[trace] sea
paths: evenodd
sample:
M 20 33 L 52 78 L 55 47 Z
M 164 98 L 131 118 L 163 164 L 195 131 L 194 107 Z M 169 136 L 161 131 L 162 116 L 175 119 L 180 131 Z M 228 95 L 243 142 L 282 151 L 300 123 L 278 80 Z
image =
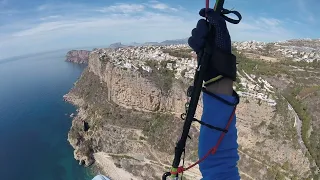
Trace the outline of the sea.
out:
M 4 60 L 0 60 L 0 180 L 89 180 L 93 177 L 89 170 L 77 164 L 79 163 L 73 158 L 73 150 L 67 140 L 67 134 L 71 126 L 72 119 L 68 116 L 76 111 L 75 107 L 63 101 L 63 96 L 73 87 L 73 83 L 78 79 L 85 67 L 74 63 L 65 62 L 65 55 L 68 51 L 62 50 L 51 52 L 13 58 Z

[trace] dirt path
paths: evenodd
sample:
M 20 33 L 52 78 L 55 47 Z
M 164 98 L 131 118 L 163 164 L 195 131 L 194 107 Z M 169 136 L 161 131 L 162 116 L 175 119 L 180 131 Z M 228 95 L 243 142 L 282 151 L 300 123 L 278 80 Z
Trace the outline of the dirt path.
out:
M 268 168 L 272 168 L 272 166 L 267 164 L 263 162 L 258 159 L 255 158 L 244 152 L 240 150 L 238 150 L 238 152 L 244 155 L 250 159 L 254 161 L 267 167 Z M 281 172 L 290 174 L 290 172 L 288 172 L 288 171 L 284 169 L 279 167 L 280 168 L 278 168 Z M 287 177 L 287 178 L 291 179 L 288 177 Z
M 239 171 L 240 175 L 243 175 L 250 179 L 255 180 L 254 178 L 244 172 L 240 170 Z

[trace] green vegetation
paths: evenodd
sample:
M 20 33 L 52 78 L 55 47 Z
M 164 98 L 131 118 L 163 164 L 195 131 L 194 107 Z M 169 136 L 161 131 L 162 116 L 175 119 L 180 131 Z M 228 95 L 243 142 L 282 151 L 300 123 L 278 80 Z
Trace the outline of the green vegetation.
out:
M 308 112 L 307 106 L 300 100 L 296 97 L 300 94 L 303 89 L 301 86 L 297 86 L 299 87 L 292 88 L 289 92 L 285 94 L 286 99 L 287 99 L 297 113 L 299 117 L 302 121 L 302 138 L 308 150 L 312 157 L 316 162 L 319 168 L 320 162 L 320 153 L 319 149 L 320 145 L 319 144 L 319 140 L 316 138 L 320 136 L 316 134 L 309 134 L 310 129 L 312 121 L 312 117 L 310 112 Z M 315 132 L 314 130 L 311 132 Z
M 276 136 L 278 131 L 277 130 L 277 126 L 275 124 L 271 123 L 267 126 L 267 129 L 269 130 L 270 136 L 271 134 L 274 138 L 275 134 Z
M 140 140 L 144 141 L 145 140 L 147 139 L 143 136 L 140 136 L 139 139 Z
M 280 94 L 276 94 L 277 98 L 273 98 L 275 99 L 277 104 L 276 104 L 275 108 L 276 108 L 274 116 L 273 115 L 272 120 L 269 124 L 265 121 L 263 121 L 259 124 L 255 126 L 254 130 L 259 131 L 262 129 L 266 128 L 268 133 L 269 133 L 268 138 L 273 139 L 282 139 L 283 144 L 285 144 L 289 141 L 292 142 L 293 148 L 299 148 L 297 132 L 295 127 L 293 127 L 294 119 L 294 115 L 290 113 L 289 114 L 287 101 L 283 98 L 282 98 Z M 257 104 L 261 104 L 260 100 Z
M 267 168 L 267 172 L 266 177 L 269 177 L 266 179 L 282 180 L 286 180 L 286 176 L 285 174 L 281 172 L 280 167 L 276 166 L 272 166 L 269 168 Z
M 69 135 L 71 139 L 76 139 L 77 140 L 77 144 L 81 139 L 82 138 L 79 132 L 83 131 L 77 126 L 73 126 L 73 128 L 71 128 L 68 134 Z
M 156 69 L 158 66 L 158 61 L 152 60 L 147 60 L 146 62 L 145 60 L 145 65 L 151 67 L 152 69 Z
M 163 152 L 172 153 L 174 150 L 175 140 L 180 134 L 179 128 L 171 128 L 174 127 L 182 127 L 182 122 L 174 119 L 174 115 L 169 113 L 165 114 L 159 112 L 153 113 L 141 112 L 120 107 L 108 99 L 108 86 L 104 83 L 100 83 L 99 77 L 90 72 L 86 69 L 81 77 L 78 81 L 76 86 L 72 90 L 73 94 L 84 99 L 87 105 L 84 105 L 87 115 L 87 119 L 92 129 L 95 130 L 103 128 L 109 124 L 126 128 L 142 129 L 146 139 L 154 148 Z M 70 133 L 76 138 L 78 138 L 78 132 L 81 132 L 76 125 L 74 131 L 71 129 Z M 194 141 L 187 149 L 191 149 L 191 153 L 197 146 Z M 191 128 L 190 134 L 193 138 L 198 132 Z M 139 140 L 145 140 L 143 138 Z M 95 150 L 98 147 L 94 147 Z
M 270 55 L 270 52 L 274 44 L 272 43 L 268 43 L 265 47 L 262 53 L 262 55 L 266 56 Z
M 103 72 L 105 70 L 107 62 L 110 61 L 110 57 L 107 55 L 102 55 L 99 59 L 101 62 L 101 68 L 100 66 L 101 70 L 100 68 L 101 72 Z
M 279 133 L 284 137 L 295 140 L 297 135 L 294 127 L 292 127 L 292 122 L 294 121 L 294 117 L 288 116 L 287 103 L 282 99 L 280 94 L 285 94 L 283 95 L 295 110 L 302 121 L 302 137 L 313 159 L 315 159 L 319 167 L 320 164 L 320 150 L 319 152 L 320 144 L 320 134 L 317 132 L 320 130 L 312 125 L 312 117 L 310 110 L 307 109 L 307 104 L 303 100 L 310 96 L 318 96 L 320 86 L 313 86 L 319 81 L 314 77 L 318 76 L 312 71 L 319 72 L 320 62 L 307 63 L 306 61 L 296 62 L 291 59 L 286 59 L 279 62 L 266 62 L 264 61 L 251 59 L 246 57 L 242 54 L 234 53 L 237 57 L 238 61 L 238 69 L 243 70 L 249 74 L 254 74 L 260 76 L 276 77 L 280 78 L 284 74 L 295 82 L 288 88 L 290 92 L 279 92 L 277 103 L 277 115 L 280 115 L 282 120 L 278 122 L 283 124 L 284 129 L 279 129 L 271 124 L 267 126 L 273 136 L 279 132 L 282 132 L 286 134 Z M 295 66 L 302 69 L 306 71 L 290 71 L 294 68 L 289 66 Z M 313 130 L 311 132 L 310 129 L 311 125 Z
M 78 150 L 86 156 L 91 157 L 92 157 L 92 154 L 94 151 L 92 147 L 92 143 L 91 140 L 86 140 L 82 142 L 81 142 Z
M 287 171 L 291 170 L 290 169 L 290 164 L 287 160 L 282 166 L 282 170 L 283 169 Z
M 177 49 L 165 49 L 161 50 L 164 52 L 162 53 L 167 53 L 172 56 L 177 57 L 183 58 L 187 58 L 191 59 L 192 58 L 192 54 L 191 56 L 192 49 L 190 48 L 181 48 Z
M 163 68 L 154 73 L 156 74 L 156 78 L 159 80 L 154 82 L 156 83 L 156 84 L 161 90 L 165 95 L 169 93 L 169 92 L 172 87 L 173 80 L 175 76 L 174 77 L 174 72 L 168 69 L 165 69 Z
M 283 98 L 281 94 L 279 92 L 275 94 L 277 95 L 276 101 L 277 105 L 276 106 L 276 115 L 279 115 L 281 120 L 277 123 L 281 123 L 282 125 L 280 130 L 281 134 L 281 136 L 287 140 L 291 141 L 295 141 L 293 143 L 294 146 L 293 147 L 297 149 L 298 148 L 299 148 L 297 131 L 295 127 L 293 127 L 293 124 L 295 120 L 293 114 L 289 114 L 288 107 L 288 103 L 285 98 Z
M 96 77 L 94 78 L 85 79 L 85 80 L 79 89 L 81 89 L 80 97 L 84 98 L 91 106 L 84 107 L 88 113 L 89 117 L 93 117 L 94 121 L 91 127 L 103 127 L 105 122 L 106 123 L 123 127 L 131 127 L 139 129 L 143 129 L 146 139 L 140 136 L 140 140 L 146 140 L 154 147 L 159 150 L 172 153 L 174 149 L 174 143 L 180 132 L 173 127 L 181 127 L 182 123 L 174 119 L 172 114 L 138 112 L 134 110 L 129 110 L 121 108 L 111 102 L 107 103 L 107 87 L 104 87 L 104 83 L 101 84 L 99 79 Z M 168 63 L 175 63 L 170 61 L 163 61 L 159 63 L 156 61 L 148 61 L 145 63 L 153 69 L 153 73 L 148 73 L 152 75 L 147 75 L 164 93 L 170 91 L 174 78 L 174 71 L 171 71 L 165 68 Z M 286 71 L 286 66 L 275 67 L 271 64 L 267 62 L 263 62 L 247 59 L 249 60 L 238 58 L 238 60 L 244 60 L 238 65 L 241 67 L 247 68 L 247 72 L 255 74 L 264 74 L 274 76 L 273 72 L 281 73 L 283 69 Z M 288 119 L 288 112 L 286 100 L 280 99 L 277 103 L 277 113 L 285 118 L 268 125 L 268 129 L 276 133 L 284 131 L 278 129 L 277 122 L 285 123 L 283 127 L 286 134 L 289 129 L 292 134 L 297 131 L 292 127 L 292 121 Z M 273 179 L 283 179 L 284 175 L 278 169 L 272 172 Z M 316 148 L 320 149 L 319 143 L 311 145 L 314 149 L 316 159 L 320 159 L 320 154 L 316 152 Z M 296 100 L 296 96 L 299 94 L 303 95 L 309 93 L 309 88 L 308 90 L 296 92 L 297 93 L 291 96 Z M 286 162 L 282 165 L 278 165 L 277 168 L 281 167 L 284 169 L 290 168 L 290 164 Z M 309 142 L 317 142 L 320 138 L 316 136 L 311 136 Z M 195 161 L 197 157 L 196 150 L 189 153 Z M 70 131 L 74 137 L 78 136 L 77 131 L 74 132 Z M 262 120 L 260 126 L 266 126 L 266 122 Z M 239 84 L 240 80 L 238 79 L 237 88 L 244 88 Z M 265 142 L 260 142 L 256 145 L 263 145 Z M 197 145 L 189 145 L 195 149 L 196 149 Z M 317 129 L 313 129 L 313 133 L 319 131 Z M 103 118 L 97 118 L 97 115 L 101 115 Z M 262 158 L 267 160 L 268 157 L 261 156 Z M 269 66 L 271 66 L 271 72 L 268 71 Z M 282 137 L 290 137 L 289 135 L 281 136 Z
M 237 91 L 245 91 L 245 87 L 241 84 L 240 85 L 241 81 L 239 77 L 239 75 L 238 77 L 237 75 L 236 80 L 234 84 L 236 92 Z
M 110 154 L 111 157 L 115 158 L 119 158 L 124 159 L 122 158 L 127 159 L 132 159 L 137 160 L 133 157 L 125 154 Z
M 277 102 L 276 107 L 276 113 L 280 115 L 285 118 L 288 118 L 288 105 L 287 101 L 283 98 L 280 92 L 277 92 L 276 95 L 276 104 Z
M 238 68 L 239 69 L 244 70 L 246 73 L 258 75 L 262 76 L 264 75 L 269 76 L 273 76 L 277 74 L 286 73 L 284 74 L 289 74 L 289 72 L 285 65 L 280 64 L 282 63 L 272 62 L 268 62 L 260 60 L 254 60 L 246 57 L 242 54 L 237 53 L 233 53 L 237 56 Z
M 313 61 L 311 64 L 312 67 L 316 68 L 320 68 L 320 60 L 316 61 Z
M 305 61 L 301 61 L 297 62 L 289 58 L 280 60 L 279 62 L 267 62 L 262 60 L 254 59 L 246 57 L 243 53 L 238 53 L 237 51 L 233 51 L 234 55 L 238 56 L 237 57 L 238 67 L 239 70 L 243 70 L 249 74 L 254 74 L 260 76 L 278 77 L 278 78 L 282 77 L 282 74 L 288 75 L 291 78 L 296 82 L 303 84 L 307 83 L 311 84 L 317 81 L 315 73 L 312 77 L 312 71 L 319 71 L 320 65 L 320 61 L 314 61 L 313 63 L 309 63 Z M 304 71 L 291 71 L 295 68 L 291 67 L 294 66 L 306 70 Z M 308 77 L 308 79 L 305 78 Z
M 158 65 L 157 61 L 149 60 L 145 62 L 146 65 L 152 68 L 152 73 L 147 73 L 149 74 L 143 73 L 147 78 L 148 78 L 152 80 L 159 89 L 161 89 L 161 91 L 163 94 L 164 95 L 168 95 L 172 86 L 174 80 L 175 74 L 175 72 L 166 68 L 167 63 L 171 63 L 174 65 L 175 62 L 173 61 L 163 61 L 159 64 Z
M 102 55 L 99 59 L 101 62 L 106 63 L 108 61 L 110 61 L 110 57 L 107 55 Z
M 181 76 L 184 77 L 186 72 L 187 72 L 187 69 L 185 69 L 181 71 Z
M 310 127 L 311 119 L 310 113 L 307 112 L 307 109 L 305 105 L 300 101 L 296 98 L 296 97 L 299 91 L 300 93 L 301 87 L 297 87 L 293 89 L 291 93 L 285 94 L 286 99 L 287 99 L 297 113 L 299 117 L 302 121 L 302 135 L 303 141 L 309 143 L 308 141 L 308 137 L 307 132 L 308 132 Z
M 171 126 L 171 122 L 174 121 L 174 117 L 172 114 L 154 113 L 151 118 L 147 119 L 146 118 L 146 123 L 143 128 L 143 130 L 144 134 L 148 137 L 148 141 L 153 143 L 154 147 L 164 152 L 168 152 L 168 149 L 173 150 L 173 144 L 168 144 L 168 134 L 170 130 L 173 130 L 169 127 Z
M 245 91 L 245 89 L 243 85 L 238 83 L 234 83 L 235 89 L 237 91 Z
M 316 68 L 320 68 L 320 61 L 314 61 L 310 63 L 305 61 L 293 61 L 293 59 L 292 58 L 288 58 L 286 59 L 281 61 L 281 64 L 286 65 L 288 65 L 305 68 L 310 67 Z
M 320 90 L 320 86 L 318 85 L 316 86 L 306 87 L 301 89 L 301 91 L 297 94 L 297 98 L 299 99 L 303 99 L 307 96 L 315 93 Z

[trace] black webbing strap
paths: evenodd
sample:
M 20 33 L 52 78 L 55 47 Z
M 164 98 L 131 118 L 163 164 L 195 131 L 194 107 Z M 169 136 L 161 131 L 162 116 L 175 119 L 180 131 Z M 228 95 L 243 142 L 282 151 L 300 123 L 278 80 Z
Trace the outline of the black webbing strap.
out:
M 205 126 L 211 129 L 224 132 L 225 133 L 229 132 L 227 131 L 229 130 L 224 129 L 214 126 L 211 125 L 203 122 L 194 118 L 193 121 L 200 123 L 200 124 Z
M 202 88 L 202 90 L 205 94 L 206 93 L 220 101 L 228 105 L 232 106 L 236 106 L 239 102 L 239 95 L 234 91 L 233 90 L 233 95 L 236 99 L 236 101 L 234 102 L 230 102 L 215 94 L 208 91 L 204 88 Z M 198 122 L 198 123 L 207 127 L 214 130 L 221 131 L 225 133 L 229 132 L 227 131 L 229 130 L 218 127 L 214 126 L 199 120 L 195 118 L 193 118 L 193 121 Z

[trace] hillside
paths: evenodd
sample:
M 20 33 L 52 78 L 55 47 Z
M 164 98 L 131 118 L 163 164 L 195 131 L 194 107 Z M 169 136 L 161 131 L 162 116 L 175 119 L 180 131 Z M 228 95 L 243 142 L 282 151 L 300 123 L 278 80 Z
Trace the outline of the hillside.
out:
M 179 135 L 183 122 L 179 117 L 184 111 L 184 104 L 187 100 L 185 91 L 187 86 L 191 82 L 196 64 L 192 57 L 191 50 L 185 45 L 170 45 L 166 46 L 150 46 L 130 47 L 114 49 L 96 49 L 90 53 L 88 66 L 71 91 L 64 98 L 78 107 L 78 113 L 74 119 L 68 136 L 68 140 L 75 150 L 75 158 L 86 165 L 90 165 L 95 162 L 95 167 L 113 179 L 125 179 L 129 177 L 136 179 L 157 179 L 169 168 L 172 159 L 175 142 Z M 269 53 L 270 49 L 277 48 L 275 44 L 269 45 L 261 45 L 260 49 L 249 47 L 243 48 L 234 44 L 239 63 L 238 68 L 238 79 L 234 87 L 242 97 L 237 111 L 238 117 L 237 125 L 239 132 L 239 153 L 241 157 L 239 164 L 242 179 L 297 179 L 320 178 L 317 174 L 320 157 L 317 150 L 319 146 L 319 104 L 320 100 L 318 72 L 320 72 L 316 63 L 299 63 L 291 59 L 284 58 L 280 60 L 281 55 Z M 197 138 L 199 126 L 194 124 L 191 131 L 192 140 L 188 140 L 187 159 L 187 164 L 197 159 Z M 202 174 L 195 168 L 185 174 L 188 179 L 200 179 Z M 197 117 L 201 115 L 201 101 L 198 108 Z M 83 124 L 87 124 L 87 128 L 83 129 Z M 272 62 L 272 58 L 280 58 Z M 268 57 L 261 59 L 260 56 Z
M 320 81 L 319 77 L 320 69 L 320 40 L 290 40 L 285 42 L 272 43 L 246 42 L 234 44 L 238 54 L 239 68 L 246 72 L 255 76 L 259 76 L 268 81 L 276 90 L 275 92 L 284 98 L 291 105 L 287 108 L 294 110 L 296 114 L 294 118 L 294 124 L 297 129 L 299 139 L 299 143 L 307 157 L 313 162 L 312 171 L 314 174 L 314 179 L 319 179 L 319 175 L 315 175 L 319 172 L 320 158 L 320 154 L 319 150 L 320 146 L 320 135 L 319 127 L 320 121 L 319 117 L 320 87 Z

